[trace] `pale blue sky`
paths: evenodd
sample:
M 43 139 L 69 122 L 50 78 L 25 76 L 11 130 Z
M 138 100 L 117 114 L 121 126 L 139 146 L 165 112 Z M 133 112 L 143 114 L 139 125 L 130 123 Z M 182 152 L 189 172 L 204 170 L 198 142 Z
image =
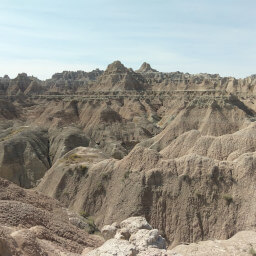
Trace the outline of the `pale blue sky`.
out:
M 230 76 L 243 77 L 256 73 L 256 0 L 106 0 L 68 0 L 0 0 L 0 75 L 9 74 L 12 78 L 23 71 L 42 79 L 49 78 L 54 73 L 66 70 L 82 70 L 89 71 L 98 67 L 104 70 L 108 64 L 118 59 L 128 67 L 136 69 L 145 61 L 149 62 L 153 68 L 167 72 L 178 71 L 193 73 L 207 72 Z

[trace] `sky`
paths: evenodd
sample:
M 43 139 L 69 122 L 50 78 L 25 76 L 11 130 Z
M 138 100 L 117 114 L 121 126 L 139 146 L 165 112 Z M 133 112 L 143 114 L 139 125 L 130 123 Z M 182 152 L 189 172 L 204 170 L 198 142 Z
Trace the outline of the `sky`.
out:
M 119 59 L 124 65 L 135 70 L 145 61 L 151 64 L 153 68 L 163 72 L 172 72 L 177 71 L 193 73 L 218 73 L 223 76 L 245 77 L 256 73 L 256 0 L 110 0 L 0 0 L 0 77 L 6 74 L 13 78 L 19 73 L 24 72 L 42 79 L 50 78 L 54 73 L 66 70 L 81 70 L 90 71 L 96 68 L 106 69 L 107 65 Z

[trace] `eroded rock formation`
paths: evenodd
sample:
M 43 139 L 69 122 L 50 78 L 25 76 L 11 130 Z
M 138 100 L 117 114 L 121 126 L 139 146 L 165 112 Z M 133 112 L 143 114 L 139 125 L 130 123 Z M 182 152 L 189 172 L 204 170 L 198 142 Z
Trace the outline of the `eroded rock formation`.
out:
M 256 135 L 256 108 L 255 101 L 256 79 L 255 75 L 242 79 L 206 74 L 193 75 L 179 72 L 163 73 L 155 70 L 145 62 L 137 72 L 127 68 L 119 61 L 114 61 L 105 71 L 95 70 L 91 72 L 78 71 L 57 73 L 50 79 L 42 81 L 23 73 L 13 80 L 6 76 L 0 79 L 0 176 L 10 180 L 25 188 L 32 188 L 61 202 L 69 211 L 58 206 L 56 216 L 64 218 L 64 232 L 74 231 L 73 226 L 91 231 L 89 226 L 78 213 L 93 217 L 97 226 L 103 228 L 102 233 L 108 241 L 101 247 L 90 253 L 94 255 L 112 255 L 121 251 L 130 255 L 193 255 L 229 255 L 253 252 L 255 245 L 254 237 L 255 225 L 255 206 L 253 202 L 255 197 Z M 58 233 L 49 226 L 50 219 L 54 220 L 52 213 L 46 213 L 40 208 L 49 208 L 43 202 L 40 207 L 33 202 L 24 202 L 28 195 L 38 199 L 56 201 L 34 191 L 24 190 L 4 181 L 3 193 L 8 188 L 1 205 L 3 221 L 0 250 L 7 255 L 30 254 L 33 247 L 36 255 L 77 255 L 89 253 L 93 247 L 100 245 L 99 238 L 85 244 L 79 240 L 85 236 L 79 234 L 74 238 Z M 144 216 L 148 223 L 134 232 L 130 232 L 131 227 L 122 228 L 125 219 L 133 216 Z M 28 223 L 26 218 L 31 214 L 43 216 Z M 15 214 L 25 217 L 25 225 L 19 228 L 19 218 Z M 8 199 L 11 194 L 9 187 L 17 194 L 17 198 Z M 6 216 L 9 211 L 14 217 L 9 221 Z M 210 239 L 230 239 L 225 240 L 197 242 Z M 172 250 L 164 250 L 164 243 Z

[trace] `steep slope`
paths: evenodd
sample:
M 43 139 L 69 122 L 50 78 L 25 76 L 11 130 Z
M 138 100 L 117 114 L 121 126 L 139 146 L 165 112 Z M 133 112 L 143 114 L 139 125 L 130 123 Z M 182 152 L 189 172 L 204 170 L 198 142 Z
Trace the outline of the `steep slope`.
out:
M 20 112 L 15 106 L 12 102 L 5 100 L 1 100 L 0 98 L 0 122 L 1 120 L 6 121 L 4 120 L 18 119 L 20 115 Z
M 145 62 L 137 72 L 127 68 L 119 61 L 115 61 L 104 71 L 96 70 L 88 73 L 83 71 L 58 73 L 44 82 L 21 73 L 16 79 L 0 78 L 0 175 L 24 187 L 33 187 L 39 182 L 37 190 L 60 201 L 72 210 L 93 216 L 100 227 L 115 221 L 119 222 L 130 216 L 145 216 L 151 225 L 159 230 L 171 247 L 181 243 L 193 242 L 210 239 L 227 239 L 242 230 L 255 230 L 255 195 L 256 137 L 255 76 L 242 79 L 206 74 L 193 75 L 179 72 L 165 73 L 158 72 Z M 181 248 L 185 254 L 187 249 Z
M 255 254 L 255 246 L 256 248 L 255 239 L 256 235 L 254 231 L 241 231 L 228 240 L 213 240 L 200 242 L 196 244 L 195 243 L 187 245 L 182 245 L 178 246 L 172 250 L 168 251 L 170 256 L 180 255 L 187 256 L 201 256 L 205 255 L 212 256 L 234 256 L 232 255 L 241 256 L 247 255 L 249 256 Z
M 15 256 L 28 255 L 30 256 L 47 255 L 51 256 L 56 255 L 71 255 L 75 256 L 81 254 L 85 247 L 92 248 L 101 245 L 102 239 L 96 236 L 90 235 L 83 230 L 72 224 L 67 210 L 57 201 L 42 195 L 34 191 L 29 191 L 21 188 L 13 184 L 6 180 L 0 178 L 0 255 L 7 256 Z M 78 219 L 82 217 L 75 217 Z
M 138 70 L 135 71 L 138 73 L 142 73 L 155 72 L 159 72 L 156 70 L 151 68 L 150 64 L 145 62 L 144 62 Z
M 30 77 L 25 73 L 20 73 L 15 79 L 11 80 L 10 81 L 9 86 L 7 88 L 7 94 L 10 95 L 16 95 L 19 91 L 24 92 L 28 87 L 33 80 L 37 80 L 36 78 Z
M 17 128 L 10 128 L 1 133 L 0 134 L 0 176 L 6 179 L 10 180 L 23 187 L 29 188 L 36 185 L 36 181 L 43 177 L 44 173 L 50 168 L 50 163 L 48 158 L 49 154 L 47 131 L 41 129 L 35 128 L 30 129 L 26 126 L 22 126 Z
M 145 145 L 158 151 L 162 150 L 172 142 L 178 136 L 190 130 L 196 130 L 200 131 L 202 135 L 215 136 L 232 133 L 250 124 L 251 120 L 255 117 L 255 112 L 247 107 L 235 97 L 232 95 L 228 97 L 213 98 L 209 97 L 198 97 L 194 98 L 190 101 L 186 101 L 180 102 L 178 106 L 171 108 L 163 114 L 163 118 L 158 124 L 166 126 L 164 130 L 156 136 L 148 141 L 144 141 L 141 145 Z
M 29 188 L 34 187 L 37 183 L 44 175 L 47 170 L 51 167 L 52 163 L 56 162 L 59 158 L 69 151 L 79 146 L 89 146 L 90 141 L 82 130 L 74 127 L 69 127 L 61 129 L 53 129 L 49 130 L 31 126 L 16 126 L 1 130 L 0 131 L 0 176 L 17 184 L 22 187 Z
M 54 163 L 65 154 L 75 148 L 79 146 L 83 146 L 85 147 L 89 146 L 90 140 L 85 134 L 82 130 L 79 129 L 74 127 L 66 127 L 61 129 L 55 130 L 50 130 L 49 133 L 50 153 L 49 151 L 51 162 L 52 163 Z

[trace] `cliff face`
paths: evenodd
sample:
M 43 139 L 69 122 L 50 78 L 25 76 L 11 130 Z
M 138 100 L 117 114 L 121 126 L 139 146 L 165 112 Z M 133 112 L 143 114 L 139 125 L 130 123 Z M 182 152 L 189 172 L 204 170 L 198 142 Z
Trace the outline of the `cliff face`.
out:
M 228 238 L 240 230 L 253 229 L 255 207 L 252 201 L 255 195 L 254 168 L 256 161 L 254 150 L 256 146 L 255 125 L 251 125 L 247 128 L 235 133 L 218 137 L 211 137 L 203 136 L 197 131 L 192 131 L 178 137 L 160 153 L 152 149 L 137 146 L 122 160 L 105 160 L 98 157 L 100 152 L 89 153 L 90 151 L 81 148 L 71 152 L 53 166 L 47 173 L 38 187 L 39 191 L 56 198 L 64 203 L 72 209 L 78 211 L 82 209 L 92 215 L 96 216 L 96 223 L 100 226 L 124 219 L 130 216 L 144 215 L 151 224 L 165 234 L 168 242 L 173 246 L 182 242 L 193 242 L 214 237 L 224 239 Z M 78 171 L 84 166 L 85 170 L 84 174 Z M 77 156 L 75 160 L 68 161 L 73 155 Z M 96 163 L 90 159 L 97 159 Z

